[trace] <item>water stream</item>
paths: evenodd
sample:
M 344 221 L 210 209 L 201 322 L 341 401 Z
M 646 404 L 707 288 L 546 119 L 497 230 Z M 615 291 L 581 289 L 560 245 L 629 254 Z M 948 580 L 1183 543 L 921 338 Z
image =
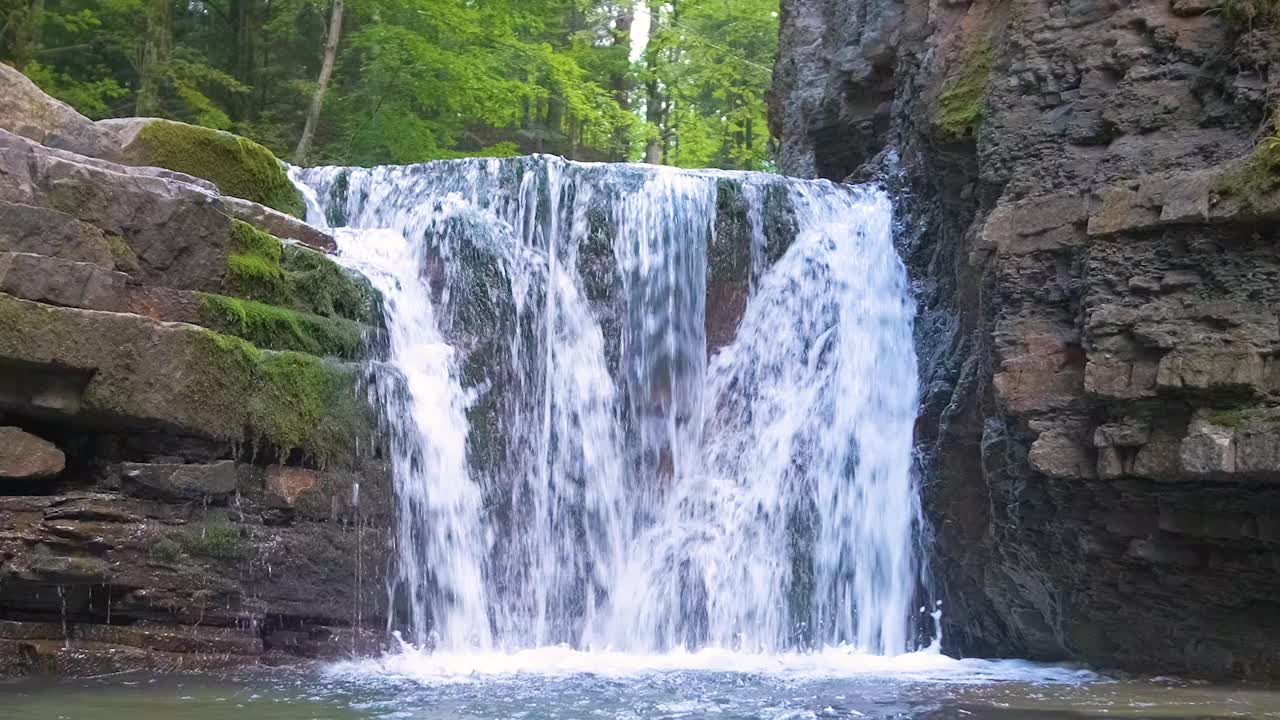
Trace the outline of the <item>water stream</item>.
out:
M 389 590 L 399 613 L 392 623 L 412 649 L 484 652 L 565 644 L 581 650 L 653 653 L 714 648 L 757 654 L 840 646 L 879 656 L 912 651 L 918 576 L 913 539 L 919 520 L 911 457 L 916 375 L 905 273 L 892 247 L 890 203 L 882 191 L 754 174 L 690 171 L 623 165 L 587 165 L 537 157 L 436 162 L 418 166 L 363 169 L 319 168 L 295 173 L 312 197 L 311 221 L 336 226 L 341 256 L 371 278 L 385 296 L 390 350 L 378 371 L 377 393 L 393 432 L 398 517 L 396 574 Z M 723 347 L 711 346 L 708 328 L 729 326 Z

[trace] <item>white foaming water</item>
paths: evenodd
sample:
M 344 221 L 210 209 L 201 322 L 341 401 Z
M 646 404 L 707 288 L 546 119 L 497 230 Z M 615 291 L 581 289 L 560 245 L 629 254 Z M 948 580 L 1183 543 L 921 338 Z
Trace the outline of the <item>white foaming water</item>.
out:
M 437 162 L 401 168 L 294 170 L 315 223 L 350 227 L 337 233 L 341 255 L 371 278 L 386 299 L 389 351 L 374 388 L 390 425 L 398 509 L 390 626 L 405 638 L 401 652 L 338 669 L 428 678 L 515 672 L 627 673 L 668 669 L 965 675 L 1020 674 L 1023 668 L 946 659 L 934 645 L 912 653 L 919 575 L 913 540 L 920 516 L 910 454 L 917 401 L 910 304 L 904 270 L 892 249 L 890 201 L 878 190 L 747 174 L 585 164 L 535 157 Z M 709 327 L 737 326 L 729 345 L 709 354 Z

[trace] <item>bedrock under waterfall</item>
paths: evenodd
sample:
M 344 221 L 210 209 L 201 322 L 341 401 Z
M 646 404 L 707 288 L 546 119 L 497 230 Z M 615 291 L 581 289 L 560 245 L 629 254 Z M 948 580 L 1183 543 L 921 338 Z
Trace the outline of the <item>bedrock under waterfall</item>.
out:
M 309 196 L 311 222 L 335 228 L 342 258 L 370 278 L 386 299 L 386 351 L 372 366 L 373 390 L 391 431 L 397 510 L 394 569 L 389 583 L 394 629 L 417 650 L 480 652 L 565 644 L 582 650 L 650 653 L 709 648 L 761 654 L 841 645 L 869 654 L 898 654 L 915 648 L 913 627 L 919 620 L 918 499 L 911 463 L 917 376 L 906 275 L 891 242 L 891 202 L 881 190 L 757 174 L 576 163 L 541 157 L 442 161 L 407 167 L 323 168 L 294 171 Z

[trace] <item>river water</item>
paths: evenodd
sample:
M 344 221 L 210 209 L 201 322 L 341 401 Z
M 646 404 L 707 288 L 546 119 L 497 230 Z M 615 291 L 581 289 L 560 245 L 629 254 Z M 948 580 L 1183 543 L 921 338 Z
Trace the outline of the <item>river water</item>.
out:
M 0 686 L 0 717 L 16 720 L 115 720 L 210 720 L 226 718 L 249 720 L 484 720 L 502 718 L 525 720 L 697 720 L 789 720 L 833 718 L 988 720 L 1098 718 L 1280 718 L 1280 693 L 1249 688 L 1228 688 L 1161 680 L 1111 680 L 1081 672 L 1016 663 L 953 665 L 948 669 L 917 659 L 923 667 L 867 672 L 817 668 L 815 663 L 738 671 L 671 669 L 683 663 L 668 659 L 666 670 L 641 670 L 633 662 L 611 667 L 609 659 L 599 660 L 595 672 L 575 672 L 544 657 L 546 671 L 505 674 L 408 675 L 344 666 L 325 670 L 249 676 L 122 676 L 103 679 Z

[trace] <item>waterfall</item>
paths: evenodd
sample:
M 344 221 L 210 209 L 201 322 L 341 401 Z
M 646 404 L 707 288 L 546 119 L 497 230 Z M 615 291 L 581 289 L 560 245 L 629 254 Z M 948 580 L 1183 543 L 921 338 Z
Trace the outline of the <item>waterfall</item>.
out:
M 388 352 L 374 364 L 372 391 L 388 422 L 397 500 L 396 569 L 389 581 L 394 626 L 417 648 L 484 651 L 568 644 L 582 649 L 648 653 L 711 647 L 754 653 L 844 645 L 875 655 L 909 651 L 918 575 L 914 538 L 920 517 L 911 459 L 917 383 L 907 279 L 891 243 L 891 204 L 880 190 L 746 173 L 576 163 L 539 157 L 440 161 L 406 167 L 294 169 L 293 176 L 309 199 L 309 221 L 334 227 L 342 259 L 368 275 L 385 297 Z

